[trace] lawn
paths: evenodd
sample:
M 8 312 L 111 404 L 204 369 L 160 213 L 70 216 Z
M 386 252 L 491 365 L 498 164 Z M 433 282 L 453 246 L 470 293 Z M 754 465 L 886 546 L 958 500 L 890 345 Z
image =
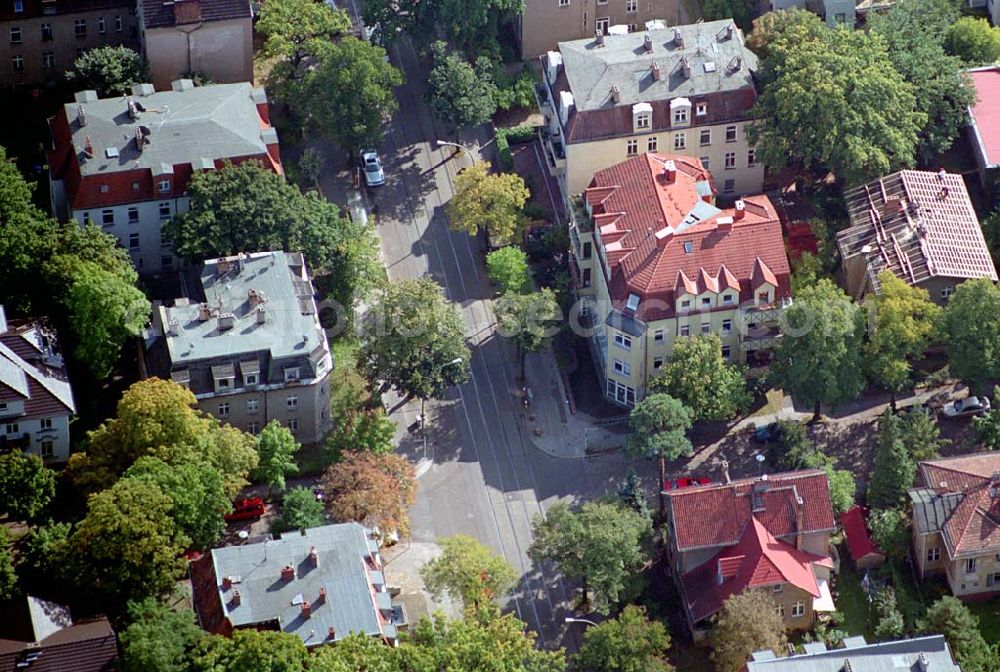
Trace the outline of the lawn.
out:
M 1000 642 L 1000 602 L 995 600 L 967 604 L 968 608 L 979 618 L 980 624 L 980 629 L 986 641 L 991 643 Z
M 837 610 L 843 618 L 840 628 L 850 635 L 862 635 L 869 639 L 870 635 L 869 620 L 869 603 L 861 585 L 861 578 L 846 562 L 842 562 L 836 586 L 838 593 L 836 603 Z M 841 551 L 841 558 L 846 558 L 846 548 Z

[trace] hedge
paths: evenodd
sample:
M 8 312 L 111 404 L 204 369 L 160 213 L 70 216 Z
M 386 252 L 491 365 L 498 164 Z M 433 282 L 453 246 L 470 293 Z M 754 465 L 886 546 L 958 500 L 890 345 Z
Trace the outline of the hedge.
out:
M 513 160 L 510 145 L 523 144 L 531 142 L 534 138 L 536 134 L 536 127 L 530 126 L 507 127 L 495 128 L 496 142 L 499 158 L 499 166 L 502 171 L 507 172 L 513 170 Z

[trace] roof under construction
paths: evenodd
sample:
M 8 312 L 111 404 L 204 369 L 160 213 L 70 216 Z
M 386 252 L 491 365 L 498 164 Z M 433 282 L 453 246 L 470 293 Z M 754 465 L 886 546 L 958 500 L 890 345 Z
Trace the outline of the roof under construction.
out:
M 886 269 L 913 286 L 935 277 L 963 279 L 988 278 L 997 281 L 997 274 L 962 177 L 957 174 L 904 170 L 848 191 L 845 198 L 852 226 L 838 234 L 838 245 L 845 261 L 862 254 L 865 258 L 871 286 L 877 291 L 877 274 Z

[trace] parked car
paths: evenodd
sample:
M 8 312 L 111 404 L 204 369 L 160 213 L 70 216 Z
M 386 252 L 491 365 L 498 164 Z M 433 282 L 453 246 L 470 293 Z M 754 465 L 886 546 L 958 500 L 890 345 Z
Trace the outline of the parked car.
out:
M 712 480 L 706 477 L 679 477 L 679 478 L 671 480 L 666 483 L 666 489 L 670 490 L 710 484 Z
M 946 404 L 942 408 L 943 415 L 948 418 L 953 418 L 982 415 L 991 409 L 991 405 L 989 399 L 985 397 L 976 397 L 972 396 Z
M 224 516 L 225 522 L 233 522 L 260 518 L 265 512 L 265 506 L 262 498 L 258 497 L 238 499 L 234 504 L 234 509 L 231 513 Z
M 383 168 L 379 156 L 375 150 L 364 150 L 361 155 L 365 182 L 368 187 L 375 187 L 384 185 L 385 179 Z

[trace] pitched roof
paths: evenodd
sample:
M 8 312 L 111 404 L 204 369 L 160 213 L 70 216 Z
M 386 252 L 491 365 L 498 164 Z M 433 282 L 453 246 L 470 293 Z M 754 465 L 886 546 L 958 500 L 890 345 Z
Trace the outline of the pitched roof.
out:
M 745 528 L 738 544 L 721 552 L 711 560 L 704 563 L 681 577 L 684 595 L 692 622 L 696 623 L 719 611 L 727 598 L 750 588 L 787 584 L 797 587 L 815 597 L 820 597 L 820 591 L 813 568 L 813 564 L 832 568 L 832 561 L 828 558 L 798 550 L 790 544 L 776 539 L 756 517 L 752 517 Z
M 841 521 L 851 557 L 856 561 L 871 554 L 884 555 L 871 539 L 867 524 L 868 510 L 860 506 L 855 506 L 841 515 Z
M 904 170 L 848 191 L 845 198 L 852 226 L 838 233 L 837 242 L 844 260 L 863 254 L 867 264 L 870 284 L 877 290 L 877 274 L 887 269 L 911 285 L 936 277 L 967 279 L 987 277 L 997 281 L 997 274 L 961 174 Z
M 742 210 L 716 208 L 710 175 L 696 158 L 649 152 L 597 172 L 582 197 L 592 215 L 598 241 L 605 246 L 611 299 L 620 310 L 630 293 L 638 295 L 641 301 L 655 299 L 655 306 L 642 313 L 647 321 L 675 315 L 675 298 L 684 293 L 694 294 L 730 287 L 738 290 L 742 300 L 751 298 L 759 279 L 776 285 L 778 300 L 790 295 L 790 268 L 784 246 L 780 222 L 774 206 L 765 195 L 744 198 Z M 673 180 L 668 175 L 666 165 L 675 167 Z
M 918 466 L 925 491 L 911 491 L 911 499 L 924 501 L 927 506 L 914 507 L 914 514 L 919 527 L 928 517 L 927 512 L 940 509 L 944 521 L 936 520 L 951 558 L 963 555 L 978 555 L 988 552 L 1000 551 L 1000 453 L 980 453 L 922 462 Z M 939 502 L 948 506 L 928 507 Z M 932 491 L 940 500 L 930 495 L 926 490 Z
M 667 491 L 672 539 L 680 551 L 717 547 L 731 546 L 737 543 L 752 519 L 756 519 L 776 538 L 789 537 L 798 533 L 800 512 L 803 533 L 831 531 L 836 527 L 832 509 L 827 478 L 824 472 L 817 470 L 805 470 L 736 480 L 730 483 L 719 483 Z
M 167 3 L 162 0 L 141 0 L 141 10 L 144 28 L 157 28 L 197 22 L 208 22 L 252 17 L 252 11 L 249 0 L 179 0 Z
M 29 322 L 20 326 L 0 332 L 0 401 L 20 401 L 24 403 L 24 417 L 31 418 L 51 417 L 75 413 L 75 403 L 64 363 L 56 348 L 54 336 L 38 322 Z
M 992 65 L 967 71 L 977 95 L 977 100 L 969 110 L 974 139 L 987 167 L 1000 165 L 1000 66 Z
M 102 617 L 73 623 L 67 607 L 30 597 L 0 605 L 0 672 L 113 672 L 117 655 L 117 645 L 114 632 L 108 620 Z
M 848 642 L 856 638 L 844 639 L 845 648 L 817 651 L 785 657 L 775 657 L 771 651 L 755 653 L 746 666 L 747 672 L 841 672 L 848 669 L 854 672 L 911 672 L 925 669 L 931 672 L 962 672 L 954 662 L 948 645 L 942 634 L 873 644 L 869 644 L 861 637 L 859 642 Z M 926 667 L 921 667 L 920 658 L 927 662 Z

